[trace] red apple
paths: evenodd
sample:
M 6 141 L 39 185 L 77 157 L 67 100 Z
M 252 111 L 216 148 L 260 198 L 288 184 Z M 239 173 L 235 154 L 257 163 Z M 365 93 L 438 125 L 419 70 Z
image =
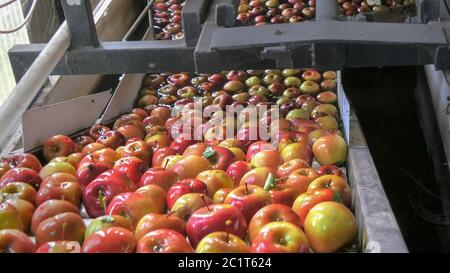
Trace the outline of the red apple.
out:
M 188 156 L 182 159 L 178 162 L 177 162 L 173 168 L 174 171 L 179 175 L 180 179 L 194 178 L 200 173 L 211 168 L 210 162 L 206 159 L 200 156 L 192 155 L 193 156 Z
M 252 243 L 266 224 L 274 222 L 288 222 L 300 228 L 302 227 L 302 225 L 299 218 L 293 210 L 288 206 L 280 204 L 272 204 L 264 207 L 259 210 L 253 217 L 249 224 L 248 236 L 250 243 Z
M 247 162 L 250 162 L 253 157 L 259 152 L 267 150 L 275 150 L 276 148 L 271 145 L 273 144 L 271 144 L 266 141 L 259 141 L 252 143 L 248 148 L 245 159 L 246 159 Z
M 38 173 L 32 169 L 23 167 L 18 167 L 20 168 L 15 168 L 8 171 L 1 177 L 0 182 L 0 188 L 4 187 L 8 184 L 14 182 L 23 182 L 28 184 L 32 186 L 33 188 L 38 189 L 42 180 L 42 179 Z
M 140 159 L 148 166 L 150 165 L 152 157 L 153 152 L 149 146 L 145 141 L 139 140 L 140 141 L 135 141 L 126 145 L 120 153 L 120 157 L 134 156 Z
M 256 253 L 310 253 L 310 248 L 309 243 L 306 235 L 300 228 L 293 224 L 288 222 L 273 222 L 265 225 L 254 239 L 251 246 L 251 252 Z
M 39 190 L 36 196 L 36 205 L 38 206 L 48 200 L 55 199 L 59 199 L 67 201 L 79 208 L 81 205 L 81 201 L 83 193 L 81 187 L 77 181 L 64 180 L 50 179 L 46 178 L 41 185 Z M 57 173 L 52 176 L 58 175 Z
M 282 178 L 285 177 L 286 177 L 294 171 L 303 168 L 310 168 L 310 166 L 307 162 L 302 159 L 293 159 L 284 163 L 278 167 L 277 171 L 277 175 Z
M 279 152 L 278 151 L 274 149 L 275 150 L 267 150 L 261 151 L 255 154 L 252 158 L 250 162 L 253 168 L 264 167 L 272 168 L 273 169 L 277 169 L 283 162 Z
M 181 219 L 186 222 L 190 219 L 191 215 L 197 210 L 207 205 L 213 204 L 213 202 L 210 198 L 203 194 L 197 193 L 188 193 L 178 198 L 172 207 L 173 214 Z
M 335 192 L 339 193 L 342 203 L 350 208 L 352 199 L 350 186 L 348 184 L 345 179 L 339 176 L 335 175 L 325 175 L 317 178 L 311 182 L 308 188 L 308 191 L 312 191 L 318 189 L 330 189 Z
M 136 187 L 128 178 L 124 173 L 112 170 L 103 173 L 91 182 L 85 189 L 83 193 L 83 204 L 87 212 L 90 217 L 98 217 L 105 214 L 105 211 L 108 205 L 115 196 L 122 193 L 127 192 L 133 191 Z
M 38 226 L 41 222 L 47 219 L 62 213 L 70 212 L 78 214 L 80 213 L 79 209 L 72 204 L 66 201 L 62 200 L 48 200 L 37 207 L 33 215 L 31 222 L 31 229 L 34 234 Z
M 286 181 L 286 186 L 294 188 L 299 194 L 301 194 L 308 191 L 308 187 L 312 182 L 313 181 L 320 176 L 318 172 L 314 169 L 310 168 L 302 168 L 295 171 L 290 174 L 289 175 Z
M 207 194 L 207 189 L 206 185 L 203 181 L 196 179 L 186 179 L 178 182 L 171 186 L 167 193 L 167 204 L 169 209 L 171 209 L 173 205 L 179 197 L 185 194 L 190 193 L 194 193 L 194 192 L 198 193 Z
M 52 217 L 48 218 L 40 223 L 37 228 L 35 233 L 36 239 L 36 245 L 39 246 L 47 242 L 63 240 L 76 241 L 82 244 L 85 230 L 85 225 L 80 215 L 70 212 L 66 213 L 62 213 Z
M 138 241 L 146 234 L 152 231 L 160 229 L 166 229 L 173 230 L 183 235 L 186 233 L 185 229 L 185 225 L 183 221 L 172 213 L 168 214 L 150 213 L 142 217 L 137 226 L 135 232 L 135 236 Z
M 208 196 L 212 198 L 217 191 L 222 188 L 234 188 L 234 183 L 230 176 L 225 172 L 221 170 L 206 170 L 197 175 L 196 178 L 202 181 L 206 185 L 207 189 Z
M 84 241 L 82 248 L 82 253 L 134 253 L 136 246 L 136 240 L 134 237 L 133 233 L 126 229 L 119 227 L 109 227 L 105 229 L 94 233 Z
M 176 153 L 181 154 L 183 154 L 184 151 L 187 147 L 196 143 L 195 139 L 194 141 L 191 135 L 183 134 L 174 139 L 170 146 L 172 149 L 176 151 Z
M 136 192 L 145 196 L 149 199 L 153 201 L 156 209 L 156 212 L 161 212 L 161 213 L 166 211 L 166 192 L 162 187 L 155 185 L 146 185 L 136 190 Z
M 247 224 L 244 216 L 239 209 L 231 205 L 221 204 L 217 204 L 213 205 L 208 205 L 194 212 L 189 219 L 186 226 L 186 231 L 190 242 L 193 247 L 196 247 L 199 242 L 207 235 L 213 232 L 221 231 L 228 232 L 235 235 L 244 240 L 247 232 Z
M 13 229 L 2 229 L 0 232 L 0 253 L 33 253 L 35 248 L 34 244 L 26 234 L 19 230 Z
M 176 151 L 173 149 L 169 147 L 163 147 L 165 148 L 160 148 L 155 151 L 152 158 L 152 166 L 155 167 L 162 167 L 164 162 L 164 159 L 168 156 L 172 155 L 176 155 Z
M 76 146 L 75 144 L 70 137 L 63 135 L 56 135 L 46 140 L 46 141 L 43 147 L 43 152 L 44 158 L 48 161 L 49 161 L 54 158 L 60 156 L 67 156 L 72 153 L 76 152 Z
M 136 251 L 138 253 L 193 253 L 193 250 L 183 235 L 173 230 L 167 229 L 158 229 L 148 233 L 139 240 Z
M 250 164 L 244 161 L 235 161 L 235 162 L 229 165 L 226 172 L 233 180 L 234 182 L 234 187 L 238 186 L 243 176 L 252 169 Z
M 40 162 L 34 155 L 27 153 L 22 153 L 20 154 L 14 154 L 3 157 L 0 161 L 0 165 L 7 165 L 9 170 L 10 169 L 24 167 L 32 169 L 37 172 L 41 171 L 42 166 Z
M 141 218 L 145 215 L 149 213 L 156 212 L 160 212 L 153 200 L 142 194 L 134 192 L 128 192 L 126 193 L 122 193 L 114 197 L 108 205 L 106 212 L 107 215 L 119 215 L 123 216 L 130 221 L 134 230 L 138 223 Z
M 161 187 L 165 190 L 169 190 L 171 186 L 175 184 L 179 179 L 179 177 L 177 173 L 172 170 L 169 170 L 162 167 L 153 167 L 146 171 L 142 176 L 140 180 L 139 185 L 140 187 L 148 185 L 157 185 Z
M 322 165 L 340 165 L 344 163 L 346 159 L 347 155 L 347 144 L 341 136 L 337 134 L 326 135 L 321 137 L 315 141 L 312 147 L 312 150 L 314 154 L 315 159 Z
M 262 188 L 258 186 L 254 185 L 249 185 L 245 184 L 244 186 L 241 186 L 235 189 L 228 194 L 224 202 L 237 208 L 242 212 L 248 224 L 249 223 L 254 214 L 261 208 L 271 203 L 271 198 L 268 192 L 267 192 Z
M 309 210 L 319 203 L 329 201 L 341 202 L 342 201 L 338 192 L 334 192 L 333 190 L 329 189 L 318 189 L 306 192 L 300 195 L 295 201 L 292 207 L 295 212 L 299 217 L 303 225 Z
M 270 174 L 275 178 L 273 179 L 278 179 L 278 177 L 275 170 L 267 167 L 260 167 L 251 170 L 245 174 L 242 178 L 240 182 L 241 187 L 242 186 L 246 184 L 251 185 L 255 185 L 260 187 L 264 187 L 268 177 Z
M 321 166 L 318 172 L 321 175 L 336 175 L 346 179 L 346 175 L 342 169 L 335 165 L 324 165 L 326 166 Z
M 142 176 L 147 170 L 148 168 L 144 161 L 138 158 L 133 156 L 128 156 L 130 157 L 124 157 L 120 159 L 114 163 L 113 170 L 117 170 L 122 172 L 126 174 L 131 181 L 137 186 L 138 186 Z

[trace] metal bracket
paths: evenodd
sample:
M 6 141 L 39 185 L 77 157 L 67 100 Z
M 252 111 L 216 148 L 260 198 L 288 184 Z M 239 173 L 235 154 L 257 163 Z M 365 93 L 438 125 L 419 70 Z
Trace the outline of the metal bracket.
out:
M 90 0 L 65 0 L 61 2 L 64 12 L 66 20 L 71 36 L 71 49 L 90 46 L 93 47 L 97 47 L 99 44 L 97 33 L 93 16 L 92 8 Z

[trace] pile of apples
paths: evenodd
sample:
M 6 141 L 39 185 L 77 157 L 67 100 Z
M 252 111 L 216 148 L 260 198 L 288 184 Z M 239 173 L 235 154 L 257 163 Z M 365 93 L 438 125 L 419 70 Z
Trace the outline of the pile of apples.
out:
M 340 10 L 339 11 L 340 14 L 344 14 L 348 16 L 353 16 L 357 14 L 366 12 L 375 11 L 384 11 L 389 9 L 395 7 L 403 5 L 415 5 L 415 0 L 338 0 Z
M 152 8 L 153 28 L 155 32 L 155 40 L 179 40 L 184 38 L 184 35 L 182 25 L 182 17 L 181 12 L 184 5 L 185 0 L 154 0 Z
M 256 26 L 268 24 L 291 23 L 295 23 L 313 19 L 315 16 L 315 12 L 316 0 L 240 0 L 238 10 L 238 14 L 236 18 L 238 25 L 254 25 Z
M 357 233 L 356 219 L 351 211 L 352 199 L 351 191 L 342 167 L 346 160 L 347 145 L 340 132 L 336 90 L 336 73 L 331 71 L 320 73 L 311 69 L 229 71 L 210 75 L 191 75 L 187 73 L 152 75 L 145 76 L 136 107 L 108 126 L 96 124 L 79 136 L 72 138 L 62 135 L 53 136 L 44 143 L 42 153 L 44 165 L 32 154 L 13 154 L 0 160 L 0 252 L 72 252 L 95 253 L 103 252 L 144 253 L 196 252 L 200 253 L 219 252 L 287 253 L 343 251 L 354 243 Z M 275 147 L 270 141 L 252 137 L 250 131 L 260 126 L 278 130 Z M 243 121 L 233 137 L 217 134 L 222 126 L 237 120 Z M 199 117 L 194 100 L 198 96 L 203 107 L 217 107 L 211 118 Z M 160 89 L 173 85 L 175 100 L 167 107 Z M 256 124 L 247 119 L 247 110 L 269 106 L 267 111 L 258 116 Z M 228 116 L 222 110 L 239 106 L 244 107 L 240 114 Z M 280 105 L 281 115 L 275 119 L 270 106 Z M 196 90 L 192 96 L 179 91 L 187 88 Z M 224 118 L 219 126 L 212 122 L 219 117 Z M 192 135 L 202 135 L 198 141 Z

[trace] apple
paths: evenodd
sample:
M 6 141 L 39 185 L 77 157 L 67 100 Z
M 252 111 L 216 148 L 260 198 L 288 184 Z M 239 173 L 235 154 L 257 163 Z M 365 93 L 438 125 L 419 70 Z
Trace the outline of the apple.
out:
M 2 202 L 0 199 L 0 230 L 5 229 L 16 229 L 22 231 L 24 231 L 24 224 L 21 216 L 18 209 L 12 204 L 8 202 Z
M 32 169 L 23 167 L 17 167 L 19 168 L 15 168 L 8 171 L 1 177 L 0 182 L 0 188 L 2 188 L 11 183 L 16 182 L 22 182 L 31 185 L 34 189 L 38 189 L 42 179 L 37 172 Z
M 153 154 L 152 161 L 152 167 L 160 167 L 162 166 L 164 162 L 164 158 L 171 155 L 176 155 L 176 151 L 170 147 L 163 147 L 165 148 L 160 148 L 156 150 Z
M 321 175 L 314 169 L 310 168 L 301 168 L 289 174 L 286 181 L 286 186 L 294 188 L 299 194 L 301 194 L 308 191 L 308 188 L 311 183 Z
M 162 212 L 166 210 L 166 192 L 162 187 L 155 185 L 146 185 L 136 190 L 136 192 L 145 196 L 153 201 L 157 212 Z
M 309 119 L 309 113 L 303 109 L 292 109 L 294 110 L 290 110 L 286 115 L 286 119 L 292 122 L 295 119 Z
M 254 253 L 309 253 L 310 247 L 307 236 L 305 234 L 300 228 L 293 224 L 288 222 L 273 222 L 267 224 L 260 230 L 258 234 L 253 240 L 251 247 L 251 252 Z
M 346 175 L 342 169 L 342 168 L 339 167 L 335 165 L 324 165 L 326 166 L 321 166 L 318 171 L 319 174 L 322 175 L 326 175 L 330 174 L 339 176 L 345 179 L 346 179 Z
M 312 249 L 316 252 L 325 253 L 334 252 L 353 242 L 357 234 L 357 226 L 355 217 L 347 207 L 340 203 L 329 201 L 322 202 L 314 206 L 307 215 L 304 224 L 304 228 Z
M 35 246 L 33 242 L 26 234 L 19 230 L 15 229 L 0 229 L 0 253 L 34 253 Z
M 181 135 L 180 135 L 174 139 L 170 146 L 173 150 L 175 150 L 177 154 L 183 154 L 184 151 L 187 147 L 196 143 L 196 141 L 192 139 L 193 138 L 189 135 L 183 134 Z
M 174 205 L 172 206 L 172 210 L 173 214 L 181 219 L 186 222 L 190 219 L 191 215 L 197 210 L 207 205 L 213 204 L 213 202 L 210 198 L 203 194 L 197 193 L 188 193 L 178 198 Z
M 238 186 L 243 176 L 252 169 L 250 164 L 244 161 L 235 161 L 235 162 L 229 165 L 226 171 L 226 172 L 232 179 L 234 183 L 234 187 Z
M 272 203 L 277 204 L 283 204 L 288 206 L 291 207 L 293 203 L 299 194 L 299 192 L 295 189 L 289 186 L 288 187 L 284 181 L 285 180 L 276 180 L 272 177 L 274 176 L 269 176 L 267 180 L 265 185 L 264 190 L 268 191 L 272 201 Z
M 48 200 L 36 208 L 32 217 L 31 222 L 31 230 L 34 234 L 38 226 L 41 222 L 47 219 L 62 213 L 70 212 L 78 214 L 80 213 L 79 209 L 72 204 L 66 201 L 62 200 Z
M 151 149 L 153 152 L 161 148 L 168 147 L 170 146 L 171 140 L 170 136 L 167 134 L 158 134 L 154 135 L 151 135 L 153 136 L 148 135 L 145 137 L 145 141 Z
M 303 226 L 305 220 L 308 213 L 313 207 L 319 203 L 329 201 L 340 202 L 342 201 L 339 193 L 334 191 L 330 189 L 318 189 L 306 192 L 297 197 L 292 207 L 292 208 L 299 217 Z
M 0 165 L 4 166 L 8 166 L 8 170 L 11 169 L 15 168 L 24 167 L 32 169 L 36 172 L 38 172 L 41 170 L 42 166 L 40 162 L 33 154 L 27 153 L 21 153 L 19 154 L 13 154 L 3 157 L 0 161 Z
M 263 188 L 267 179 L 270 174 L 276 179 L 279 177 L 276 175 L 276 171 L 270 168 L 266 167 L 259 167 L 254 169 L 253 169 L 246 173 L 242 178 L 240 182 L 241 187 L 242 186 L 246 184 L 251 185 L 255 185 Z
M 88 132 L 89 136 L 95 140 L 96 140 L 102 135 L 107 132 L 111 130 L 109 127 L 99 124 L 95 124 L 93 125 L 92 125 Z
M 293 159 L 283 163 L 283 164 L 278 167 L 277 171 L 277 175 L 281 178 L 286 177 L 294 171 L 303 168 L 309 168 L 310 166 L 305 160 L 298 158 L 297 159 Z
M 81 206 L 82 192 L 81 187 L 77 181 L 51 179 L 47 179 L 50 177 L 47 177 L 42 183 L 38 192 L 36 196 L 36 205 L 38 206 L 44 202 L 48 200 L 55 199 L 59 199 L 67 201 L 79 208 Z M 53 174 L 53 176 L 59 175 L 61 174 Z M 73 175 L 72 177 L 76 179 Z
M 149 232 L 142 237 L 138 242 L 136 252 L 139 253 L 193 253 L 193 250 L 183 235 L 173 230 L 167 229 L 158 229 Z
M 94 161 L 93 159 L 92 163 L 80 164 L 80 165 L 77 170 L 76 175 L 78 181 L 83 191 L 85 187 L 90 183 L 98 176 L 104 172 L 110 170 L 112 167 L 112 165 L 108 163 L 99 161 Z M 58 174 L 53 174 L 56 175 Z
M 346 159 L 347 155 L 347 144 L 343 138 L 337 134 L 326 135 L 321 137 L 315 141 L 312 147 L 312 151 L 316 160 L 322 165 L 340 165 L 344 163 Z
M 85 225 L 82 219 L 78 214 L 71 212 L 65 212 L 67 213 L 62 213 L 44 220 L 39 224 L 35 232 L 36 240 L 36 244 L 38 247 L 47 242 L 62 240 L 76 241 L 82 244 L 84 237 L 85 229 Z
M 350 186 L 348 184 L 345 179 L 339 176 L 335 175 L 324 175 L 317 178 L 311 182 L 308 188 L 308 191 L 312 191 L 318 189 L 330 189 L 339 194 L 343 204 L 350 208 L 352 199 Z
M 158 208 L 153 200 L 142 194 L 135 192 L 128 192 L 126 193 L 122 193 L 114 197 L 108 205 L 106 212 L 107 215 L 120 215 L 124 217 L 132 223 L 133 231 L 141 218 L 145 215 L 152 212 L 161 212 L 165 210 L 165 208 L 162 209 Z
M 209 146 L 204 143 L 198 143 L 188 147 L 183 154 L 184 156 L 193 155 L 202 156 L 210 162 L 212 169 L 219 169 L 225 171 L 228 166 L 235 161 L 236 161 L 236 157 L 234 155 L 229 149 L 217 146 Z
M 241 81 L 233 80 L 234 81 L 229 81 L 224 84 L 223 89 L 229 93 L 233 94 L 234 93 L 239 93 L 244 90 L 245 86 Z M 248 84 L 247 81 L 252 78 L 250 78 L 246 80 L 246 84 L 248 88 Z
M 3 198 L 3 200 L 16 199 L 21 199 L 29 202 L 32 204 L 36 203 L 35 202 L 36 196 L 36 191 L 33 187 L 26 183 L 20 182 L 12 182 L 1 188 L 0 189 L 0 199 Z
M 136 186 L 132 183 L 124 173 L 113 170 L 103 173 L 91 182 L 85 189 L 83 193 L 83 204 L 89 216 L 95 218 L 104 215 L 107 207 L 113 198 L 117 195 L 125 192 L 129 192 L 134 190 Z
M 224 203 L 225 200 L 227 196 L 233 189 L 231 188 L 222 188 L 222 189 L 217 190 L 213 197 L 213 200 L 214 204 L 220 204 Z
M 323 91 L 335 91 L 337 87 L 336 80 L 326 79 L 321 82 L 320 86 Z
M 302 78 L 306 81 L 319 81 L 321 78 L 321 74 L 318 72 L 314 70 L 308 70 L 302 73 Z
M 333 104 L 337 104 L 338 100 L 337 94 L 332 91 L 324 91 L 317 95 L 317 99 L 320 103 Z
M 211 168 L 210 162 L 206 159 L 200 156 L 195 155 L 191 155 L 186 157 L 182 159 L 174 165 L 173 170 L 179 175 L 180 179 L 194 178 L 200 173 Z
M 220 232 L 214 232 L 207 235 L 199 242 L 196 248 L 196 253 L 250 253 L 250 248 L 242 239 L 235 235 L 228 232 L 218 231 Z
M 250 162 L 251 166 L 254 168 L 262 167 L 266 167 L 274 169 L 277 169 L 282 163 L 282 159 L 279 152 L 276 150 L 265 150 L 257 153 L 253 156 Z
M 293 210 L 288 206 L 280 204 L 271 204 L 262 208 L 254 215 L 249 224 L 248 231 L 248 238 L 251 244 L 260 232 L 263 227 L 269 223 L 276 222 L 287 222 L 292 224 L 300 228 L 302 227 L 301 223 L 299 218 Z
M 209 197 L 212 198 L 217 191 L 222 188 L 234 188 L 234 183 L 231 177 L 225 172 L 221 170 L 206 170 L 197 175 L 196 178 L 197 179 L 201 181 L 205 184 L 207 188 L 207 192 Z
M 135 236 L 138 241 L 148 233 L 155 230 L 164 229 L 174 230 L 184 236 L 186 232 L 185 229 L 185 223 L 179 218 L 172 213 L 166 214 L 153 213 L 149 213 L 141 218 L 136 228 L 135 232 Z
M 323 77 L 324 79 L 328 79 L 335 80 L 337 77 L 337 73 L 333 71 L 327 71 L 323 73 Z
M 247 228 L 247 224 L 243 215 L 239 209 L 231 205 L 223 204 L 216 204 L 212 205 L 207 205 L 194 212 L 189 219 L 186 226 L 186 232 L 190 242 L 193 247 L 196 247 L 199 242 L 207 235 L 213 232 L 222 231 L 235 235 L 243 240 L 245 239 Z
M 320 88 L 319 84 L 314 81 L 306 80 L 308 81 L 304 81 L 300 86 L 300 91 L 304 94 L 315 96 L 320 93 Z
M 103 230 L 98 231 L 94 233 L 85 240 L 82 246 L 82 253 L 134 253 L 136 246 L 136 240 L 132 232 L 124 228 L 120 227 L 108 227 Z
M 140 140 L 132 142 L 126 145 L 120 153 L 120 157 L 134 156 L 142 160 L 147 166 L 151 164 L 150 163 L 152 158 L 152 151 L 148 144 L 144 141 Z
M 11 204 L 17 209 L 22 220 L 23 225 L 23 229 L 24 231 L 28 231 L 30 227 L 33 214 L 35 210 L 35 208 L 33 204 L 27 201 L 19 199 L 12 199 L 4 201 Z
M 169 209 L 171 209 L 173 205 L 179 197 L 185 194 L 190 193 L 196 192 L 197 193 L 207 194 L 207 188 L 206 184 L 202 181 L 198 179 L 187 179 L 179 181 L 171 186 L 167 193 L 167 205 Z
M 179 177 L 177 173 L 172 170 L 169 170 L 162 167 L 153 167 L 146 171 L 142 176 L 140 180 L 139 185 L 140 187 L 153 184 L 162 187 L 165 191 L 169 190 L 172 185 L 176 183 L 179 179 Z
M 82 154 L 88 155 L 93 153 L 93 152 L 107 148 L 106 146 L 100 143 L 95 142 L 90 144 L 89 144 L 84 147 L 81 151 Z
M 133 156 L 128 156 L 130 157 L 124 157 L 120 159 L 114 163 L 113 170 L 117 170 L 122 172 L 126 174 L 131 181 L 136 185 L 139 185 L 142 175 L 146 172 L 148 168 L 144 161 L 138 158 Z
M 43 179 L 47 178 L 47 177 L 57 173 L 65 173 L 73 175 L 76 175 L 76 170 L 70 163 L 64 162 L 50 162 L 42 168 L 39 174 L 39 176 Z
M 248 185 L 246 184 L 236 188 L 229 193 L 223 203 L 231 205 L 239 209 L 243 214 L 248 224 L 249 223 L 254 214 L 261 208 L 271 203 L 272 201 L 269 193 L 261 187 L 254 185 Z
M 307 143 L 303 143 L 297 142 L 296 143 L 292 143 L 287 145 L 281 150 L 280 154 L 283 161 L 283 162 L 287 162 L 294 159 L 301 159 L 305 161 L 310 165 L 312 164 L 312 158 L 313 154 L 311 150 L 311 148 Z
M 88 225 L 85 232 L 84 238 L 87 238 L 94 233 L 98 231 L 103 230 L 109 227 L 120 227 L 124 228 L 128 230 L 132 230 L 132 227 L 130 221 L 124 217 L 119 215 L 104 215 L 92 220 Z
M 46 160 L 49 161 L 54 158 L 60 156 L 67 156 L 72 153 L 76 152 L 76 146 L 75 144 L 70 137 L 63 135 L 56 135 L 47 139 L 43 147 L 43 155 Z
M 255 142 L 250 145 L 249 146 L 246 154 L 246 158 L 245 158 L 247 162 L 250 162 L 253 157 L 259 152 L 267 150 L 275 150 L 275 147 L 271 144 L 266 141 L 259 141 Z
M 75 241 L 51 241 L 53 242 L 48 242 L 43 244 L 37 249 L 35 253 L 81 253 L 81 247 L 79 242 Z

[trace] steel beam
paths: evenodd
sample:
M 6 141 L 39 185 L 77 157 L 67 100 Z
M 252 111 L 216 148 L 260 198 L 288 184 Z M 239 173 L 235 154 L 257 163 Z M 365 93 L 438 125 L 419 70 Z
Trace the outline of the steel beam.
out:
M 66 20 L 71 36 L 71 49 L 82 47 L 90 46 L 95 47 L 99 45 L 99 42 L 93 16 L 92 8 L 90 0 L 64 0 L 61 2 L 63 8 Z
M 208 0 L 189 0 L 185 2 L 185 5 L 182 11 L 182 19 L 185 41 L 187 46 L 195 46 L 200 35 L 201 31 L 201 26 L 204 20 L 205 14 L 207 10 L 209 2 Z
M 193 71 L 195 67 L 193 57 L 194 48 L 186 48 L 183 40 L 177 41 L 139 41 L 117 42 L 102 42 L 98 48 L 87 47 L 67 52 L 52 72 L 53 75 L 61 75 L 110 74 L 164 72 L 189 71 Z M 17 74 L 27 70 L 37 56 L 45 46 L 45 44 L 35 44 L 27 46 L 25 45 L 15 46 L 9 53 L 11 62 L 15 64 L 14 69 Z

